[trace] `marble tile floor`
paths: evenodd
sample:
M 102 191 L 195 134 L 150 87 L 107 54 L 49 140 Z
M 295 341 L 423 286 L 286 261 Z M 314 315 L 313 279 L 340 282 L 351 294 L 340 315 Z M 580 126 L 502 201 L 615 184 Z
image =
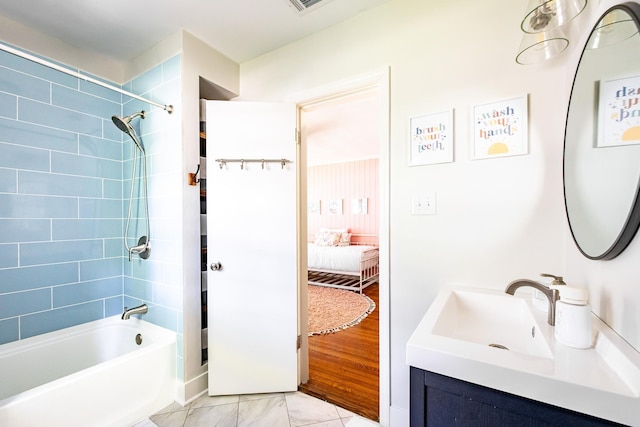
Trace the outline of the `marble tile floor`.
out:
M 133 427 L 214 427 L 348 427 L 375 427 L 380 425 L 334 405 L 299 392 L 232 396 L 210 397 L 206 395 L 197 399 L 183 407 L 176 403 L 170 405 Z

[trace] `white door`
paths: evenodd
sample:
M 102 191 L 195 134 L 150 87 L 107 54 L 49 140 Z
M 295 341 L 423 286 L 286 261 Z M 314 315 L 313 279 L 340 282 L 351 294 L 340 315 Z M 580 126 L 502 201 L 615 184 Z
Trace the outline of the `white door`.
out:
M 297 390 L 297 293 L 296 152 L 296 106 L 284 104 L 223 101 L 208 101 L 206 105 L 207 205 L 208 315 L 208 369 L 209 395 L 243 394 L 288 391 Z M 285 159 L 291 161 L 282 167 L 281 163 L 248 162 L 257 159 Z M 215 159 L 227 159 L 226 165 Z

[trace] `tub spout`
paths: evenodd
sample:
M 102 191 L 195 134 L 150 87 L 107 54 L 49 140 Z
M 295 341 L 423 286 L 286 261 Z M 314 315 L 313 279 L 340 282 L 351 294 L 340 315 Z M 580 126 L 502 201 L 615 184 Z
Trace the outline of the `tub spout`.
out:
M 148 312 L 148 307 L 145 303 L 141 305 L 130 309 L 125 308 L 125 309 L 122 315 L 122 320 L 128 320 L 132 314 L 144 314 Z

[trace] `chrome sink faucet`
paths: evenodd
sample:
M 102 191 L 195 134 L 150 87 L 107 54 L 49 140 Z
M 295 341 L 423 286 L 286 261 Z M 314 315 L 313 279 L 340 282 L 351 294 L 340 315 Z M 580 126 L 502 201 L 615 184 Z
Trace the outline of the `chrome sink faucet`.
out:
M 513 281 L 506 287 L 505 292 L 511 295 L 514 295 L 516 290 L 524 286 L 532 287 L 543 293 L 547 298 L 549 303 L 548 306 L 548 324 L 554 327 L 555 323 L 556 302 L 559 298 L 559 291 L 556 289 L 552 289 L 536 281 L 525 279 L 519 279 L 514 281 Z
M 122 315 L 122 320 L 128 320 L 132 314 L 144 314 L 148 312 L 148 307 L 146 304 L 142 304 L 142 305 L 129 309 L 125 307 L 125 309 Z

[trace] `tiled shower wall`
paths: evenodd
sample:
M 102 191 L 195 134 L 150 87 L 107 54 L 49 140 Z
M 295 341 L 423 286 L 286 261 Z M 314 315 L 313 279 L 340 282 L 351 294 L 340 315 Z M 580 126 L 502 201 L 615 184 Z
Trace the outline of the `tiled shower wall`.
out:
M 176 112 L 170 114 L 156 107 L 149 109 L 149 105 L 134 99 L 124 99 L 123 114 L 127 115 L 143 110 L 147 112 L 145 119 L 136 121 L 138 133 L 146 151 L 149 201 L 151 256 L 146 261 L 135 256 L 131 263 L 126 256 L 123 263 L 124 285 L 124 306 L 131 307 L 144 303 L 149 304 L 149 312 L 142 318 L 146 320 L 177 332 L 177 374 L 179 379 L 183 379 L 182 326 L 183 286 L 182 235 L 183 231 L 182 200 L 182 184 L 186 178 L 182 172 L 182 146 L 180 104 L 181 92 L 181 56 L 178 55 L 149 70 L 122 87 L 127 90 L 163 104 L 172 104 Z M 126 218 L 129 196 L 133 150 L 134 144 L 125 140 L 123 155 L 124 160 L 123 181 L 123 218 Z M 135 201 L 142 195 L 138 181 L 134 187 L 134 206 L 132 217 L 144 217 L 144 203 Z M 143 220 L 132 222 L 137 226 L 129 230 L 129 236 L 136 236 L 128 241 L 130 245 L 137 244 L 137 239 L 146 233 L 146 227 Z
M 179 135 L 179 118 L 166 119 L 167 113 L 139 101 L 123 100 L 120 94 L 4 52 L 0 52 L 0 343 L 5 343 L 121 313 L 124 305 L 146 301 L 152 306 L 147 319 L 178 332 L 181 307 L 181 281 L 171 282 L 179 276 L 180 262 L 163 265 L 162 254 L 165 240 L 180 239 L 173 227 L 163 230 L 164 225 L 175 220 L 175 209 L 159 212 L 169 204 L 170 192 L 175 186 L 167 183 L 177 167 L 175 152 L 165 154 L 166 149 L 158 147 L 170 136 Z M 131 112 L 139 108 L 151 111 L 140 131 L 143 143 L 148 145 L 151 205 L 150 212 L 158 211 L 151 224 L 158 242 L 156 260 L 153 252 L 149 262 L 128 262 L 124 256 L 122 240 L 131 172 L 131 143 L 111 122 L 111 115 Z M 178 55 L 132 81 L 125 89 L 157 99 L 171 98 L 179 102 L 180 60 Z M 173 140 L 173 147 L 180 147 L 179 140 Z M 172 155 L 174 161 L 170 165 L 167 157 Z
M 119 94 L 0 51 L 0 342 L 4 343 L 116 314 L 122 307 L 122 137 L 110 121 L 111 115 L 121 113 L 121 98 Z

